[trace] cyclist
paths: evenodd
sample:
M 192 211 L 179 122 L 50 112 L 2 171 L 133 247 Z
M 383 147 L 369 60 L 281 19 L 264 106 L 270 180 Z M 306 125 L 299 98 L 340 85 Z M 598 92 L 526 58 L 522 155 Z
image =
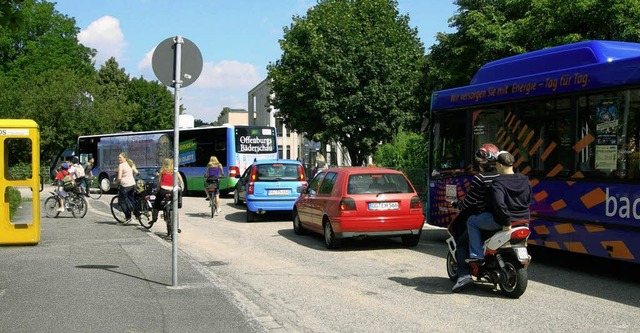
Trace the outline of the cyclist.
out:
M 165 195 L 173 192 L 173 173 L 174 175 L 173 166 L 174 164 L 172 158 L 165 158 L 163 162 L 163 166 L 160 170 L 158 179 L 159 179 L 157 186 L 156 193 L 156 198 L 153 204 L 152 214 L 152 218 L 149 224 L 152 225 L 157 222 L 159 211 L 163 208 L 161 204 Z M 178 172 L 179 187 L 182 189 L 184 185 L 181 175 Z
M 217 188 L 214 192 L 214 198 L 217 209 L 217 213 L 221 213 L 219 194 L 219 185 L 218 187 L 219 178 L 224 176 L 224 172 L 222 164 L 219 161 L 216 156 L 211 156 L 206 168 L 204 176 L 206 178 L 205 185 L 205 190 L 206 200 L 210 200 L 209 193 L 207 189 L 209 186 L 213 185 Z
M 68 171 L 69 167 L 68 163 L 63 163 L 60 168 L 55 178 L 57 185 L 57 191 L 59 194 L 59 202 L 60 206 L 58 209 L 59 212 L 63 212 L 65 209 L 65 205 L 64 201 L 68 194 L 65 189 L 65 185 L 63 182 L 64 176 L 70 176 L 70 172 Z M 75 186 L 72 176 L 71 178 L 72 186 Z
M 118 197 L 119 195 L 119 204 L 125 215 L 126 223 L 131 220 L 132 213 L 129 207 L 133 207 L 133 212 L 138 220 L 140 217 L 140 212 L 136 207 L 134 199 L 135 187 L 135 181 L 134 176 L 138 174 L 137 168 L 131 159 L 127 158 L 127 155 L 122 151 L 118 156 L 119 163 L 118 168 L 117 181 L 120 183 Z M 131 205 L 126 205 L 128 201 Z

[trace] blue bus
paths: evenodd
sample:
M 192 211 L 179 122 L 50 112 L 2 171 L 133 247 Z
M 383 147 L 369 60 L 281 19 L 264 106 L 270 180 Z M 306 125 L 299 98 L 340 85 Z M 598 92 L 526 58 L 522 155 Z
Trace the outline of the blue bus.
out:
M 470 85 L 433 92 L 430 113 L 430 134 L 428 224 L 447 227 L 456 213 L 446 208 L 446 201 L 463 197 L 470 185 L 474 151 L 483 143 L 491 142 L 515 155 L 517 170 L 530 177 L 533 195 L 530 245 L 545 247 L 635 263 L 640 263 L 640 141 L 640 44 L 614 41 L 586 41 L 517 55 L 488 63 L 479 69 Z
M 226 124 L 222 126 L 206 126 L 179 130 L 179 171 L 185 181 L 186 187 L 185 191 L 201 191 L 204 187 L 204 173 L 211 156 L 216 156 L 224 168 L 225 177 L 220 179 L 220 190 L 223 195 L 234 190 L 237 179 L 254 160 L 278 158 L 275 127 L 249 126 L 235 126 Z M 80 162 L 85 163 L 90 155 L 94 157 L 93 175 L 98 177 L 100 186 L 105 193 L 115 186 L 113 182 L 117 175 L 118 155 L 123 152 L 136 163 L 137 169 L 154 172 L 160 168 L 164 158 L 173 158 L 173 129 L 141 132 L 126 132 L 107 134 L 80 136 L 77 145 Z

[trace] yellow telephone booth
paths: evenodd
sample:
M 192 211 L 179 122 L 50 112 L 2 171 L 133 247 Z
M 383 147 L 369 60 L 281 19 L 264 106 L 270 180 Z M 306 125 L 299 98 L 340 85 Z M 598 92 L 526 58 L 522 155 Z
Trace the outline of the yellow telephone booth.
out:
M 38 244 L 40 239 L 40 146 L 38 126 L 35 121 L 23 119 L 0 119 L 0 173 L 0 192 L 2 196 L 0 203 L 0 245 L 17 244 Z

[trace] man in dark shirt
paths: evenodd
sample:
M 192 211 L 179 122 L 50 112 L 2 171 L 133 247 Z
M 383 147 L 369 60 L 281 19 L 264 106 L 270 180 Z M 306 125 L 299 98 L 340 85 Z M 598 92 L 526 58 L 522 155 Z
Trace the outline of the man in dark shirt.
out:
M 508 152 L 502 151 L 498 154 L 496 166 L 499 176 L 494 178 L 491 186 L 492 196 L 492 213 L 486 212 L 478 215 L 472 216 L 467 220 L 467 225 L 469 237 L 469 250 L 470 260 L 475 260 L 482 261 L 484 257 L 483 243 L 481 237 L 481 230 L 510 230 L 512 222 L 520 220 L 528 220 L 530 216 L 529 206 L 531 201 L 531 187 L 528 177 L 513 171 L 514 157 Z

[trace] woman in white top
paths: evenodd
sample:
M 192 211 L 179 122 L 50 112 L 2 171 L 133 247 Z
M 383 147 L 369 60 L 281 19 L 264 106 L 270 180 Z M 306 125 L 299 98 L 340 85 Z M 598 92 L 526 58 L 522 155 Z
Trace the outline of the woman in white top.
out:
M 123 152 L 118 155 L 119 164 L 118 169 L 117 180 L 120 184 L 119 189 L 119 203 L 127 221 L 128 222 L 131 218 L 132 213 L 126 203 L 128 199 L 134 209 L 133 212 L 138 220 L 140 215 L 139 211 L 136 207 L 134 199 L 135 189 L 135 180 L 134 176 L 138 174 L 136 167 L 132 160 L 128 159 L 126 154 Z

